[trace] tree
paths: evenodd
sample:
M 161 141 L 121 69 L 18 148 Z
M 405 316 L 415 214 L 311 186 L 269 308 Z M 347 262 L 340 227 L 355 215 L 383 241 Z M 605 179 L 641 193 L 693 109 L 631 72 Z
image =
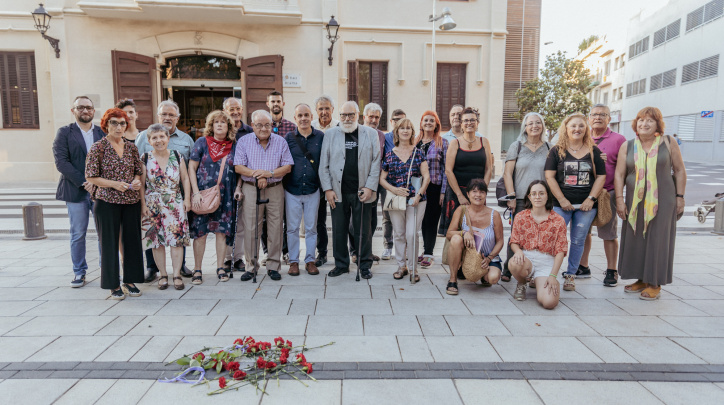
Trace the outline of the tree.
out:
M 600 38 L 596 35 L 592 35 L 587 38 L 583 39 L 579 44 L 578 48 L 579 54 L 584 51 L 594 42 Z
M 586 95 L 590 90 L 592 81 L 589 70 L 584 67 L 582 63 L 571 58 L 567 58 L 564 52 L 559 51 L 546 57 L 545 67 L 540 73 L 539 78 L 526 82 L 523 88 L 519 89 L 516 93 L 518 112 L 512 115 L 520 121 L 529 112 L 537 112 L 543 115 L 546 127 L 553 133 L 557 132 L 559 125 L 567 115 L 577 112 L 585 114 L 589 112 L 591 104 Z

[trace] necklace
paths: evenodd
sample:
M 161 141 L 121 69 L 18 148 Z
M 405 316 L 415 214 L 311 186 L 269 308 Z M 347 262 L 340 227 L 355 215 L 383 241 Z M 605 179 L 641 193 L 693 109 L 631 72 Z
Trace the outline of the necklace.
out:
M 543 143 L 542 141 L 537 143 L 536 145 L 532 144 L 529 140 L 528 143 L 532 148 L 536 149 L 542 145 Z
M 582 149 L 584 145 L 582 144 L 578 149 L 574 149 L 570 146 L 567 148 L 570 150 L 574 153 L 576 153 Z
M 472 149 L 473 145 L 474 140 L 475 142 L 475 137 L 474 135 L 472 140 L 468 140 L 465 134 L 462 135 L 462 136 L 457 139 L 461 140 L 462 139 L 468 143 L 468 149 Z

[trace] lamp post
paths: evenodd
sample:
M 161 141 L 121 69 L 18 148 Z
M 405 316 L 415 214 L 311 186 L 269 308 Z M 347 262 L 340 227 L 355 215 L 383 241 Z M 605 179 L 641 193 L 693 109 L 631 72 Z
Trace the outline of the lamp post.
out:
M 335 43 L 339 38 L 338 33 L 340 26 L 338 22 L 334 18 L 332 15 L 330 21 L 326 24 L 327 35 L 327 39 L 331 42 L 331 46 L 328 48 L 329 54 L 328 60 L 329 62 L 329 66 L 332 66 L 333 60 L 332 51 L 333 53 L 333 47 Z
M 35 24 L 35 28 L 41 33 L 42 37 L 49 41 L 50 44 L 53 48 L 55 50 L 56 58 L 60 58 L 59 40 L 55 38 L 45 35 L 50 26 L 49 23 L 52 17 L 47 12 L 44 8 L 42 3 L 40 3 L 38 8 L 34 12 L 33 10 L 32 14 Z
M 429 17 L 429 22 L 432 22 L 432 33 L 431 56 L 431 66 L 430 89 L 430 110 L 435 111 L 435 102 L 434 97 L 436 73 L 435 50 L 435 44 L 436 30 L 439 26 L 439 29 L 445 31 L 455 29 L 456 24 L 452 18 L 450 8 L 445 7 L 440 15 L 436 15 L 436 0 L 433 0 L 433 12 Z M 438 26 L 436 26 L 436 21 L 442 20 Z

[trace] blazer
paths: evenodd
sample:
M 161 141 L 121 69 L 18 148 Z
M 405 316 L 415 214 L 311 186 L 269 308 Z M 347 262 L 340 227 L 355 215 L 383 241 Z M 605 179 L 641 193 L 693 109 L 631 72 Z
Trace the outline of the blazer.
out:
M 337 201 L 341 201 L 341 185 L 346 156 L 345 149 L 345 132 L 338 126 L 326 130 L 322 145 L 319 174 L 322 191 L 333 190 L 337 196 Z M 381 162 L 380 141 L 376 130 L 362 125 L 358 125 L 358 162 L 359 168 L 358 172 L 359 184 L 372 190 L 372 194 L 367 203 L 374 203 L 376 199 L 376 192 L 378 188 Z
M 55 199 L 70 202 L 79 202 L 88 197 L 88 193 L 82 185 L 86 182 L 85 175 L 85 166 L 87 153 L 86 144 L 80 129 L 76 122 L 58 129 L 52 148 L 56 169 L 60 172 L 60 176 Z M 99 126 L 94 125 L 93 130 L 93 143 L 97 142 L 106 135 Z

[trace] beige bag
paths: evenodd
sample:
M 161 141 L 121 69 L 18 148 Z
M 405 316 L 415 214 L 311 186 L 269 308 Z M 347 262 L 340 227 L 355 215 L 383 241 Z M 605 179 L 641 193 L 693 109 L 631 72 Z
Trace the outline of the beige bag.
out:
M 198 191 L 201 196 L 201 205 L 198 209 L 192 208 L 193 212 L 199 215 L 209 214 L 215 212 L 218 208 L 221 202 L 221 199 L 219 186 L 224 174 L 225 164 L 228 155 L 222 159 L 218 180 L 216 185 L 207 189 Z
M 608 191 L 603 187 L 597 198 L 598 207 L 596 216 L 592 222 L 592 226 L 603 226 L 609 223 L 613 215 L 610 204 L 610 195 Z M 591 157 L 594 176 L 593 181 L 595 182 L 597 176 L 595 164 L 593 156 L 593 152 L 591 152 Z
M 462 256 L 462 271 L 467 281 L 474 282 L 479 281 L 487 273 L 489 269 L 482 269 L 482 255 L 474 248 L 465 247 L 463 251 Z M 472 232 L 472 223 L 469 217 L 467 217 L 467 207 L 465 207 L 463 214 L 466 218 L 466 222 L 471 232 Z
M 385 199 L 383 207 L 383 211 L 405 211 L 407 207 L 407 196 L 400 196 L 396 195 L 388 190 Z M 410 161 L 410 166 L 408 172 L 407 181 L 405 187 L 409 187 L 412 166 L 414 161 L 415 153 L 417 152 L 417 148 L 415 148 L 412 157 Z

